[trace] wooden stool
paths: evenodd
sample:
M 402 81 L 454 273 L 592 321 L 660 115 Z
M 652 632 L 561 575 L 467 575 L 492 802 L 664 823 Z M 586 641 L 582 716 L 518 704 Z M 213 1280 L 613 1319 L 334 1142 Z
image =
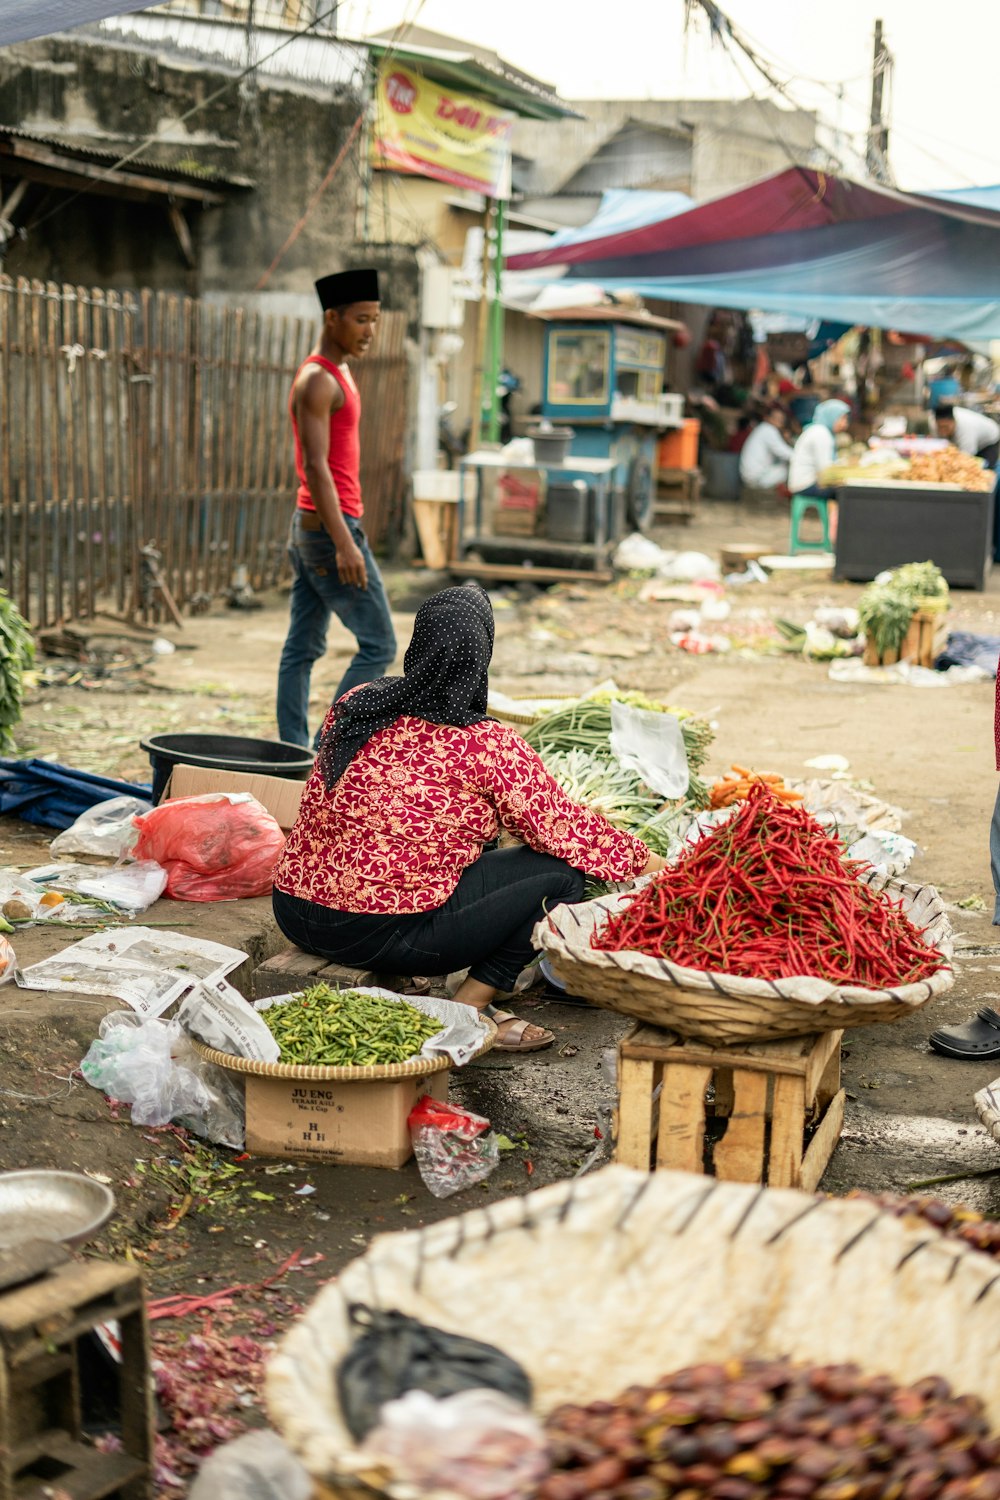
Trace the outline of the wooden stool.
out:
M 643 1170 L 658 1167 L 710 1174 L 724 1180 L 815 1190 L 842 1130 L 845 1096 L 840 1087 L 840 1030 L 780 1041 L 719 1047 L 677 1037 L 675 1033 L 637 1024 L 619 1046 L 619 1103 L 615 1160 Z M 806 1129 L 813 1127 L 811 1139 L 806 1145 Z
M 375 986 L 390 987 L 385 976 L 378 976 L 369 971 L 348 968 L 334 963 L 293 946 L 273 956 L 257 967 L 252 976 L 252 993 L 254 999 L 294 993 L 319 983 L 329 984 L 331 988 L 350 988 Z
M 794 495 L 791 500 L 789 555 L 811 552 L 827 552 L 831 550 L 832 542 L 828 502 L 825 498 L 803 495 Z M 810 510 L 814 510 L 818 516 L 822 529 L 822 539 L 818 541 L 805 541 L 801 539 L 799 532 L 800 523 Z
M 38 1500 L 63 1493 L 73 1500 L 150 1500 L 152 1493 L 153 1424 L 149 1343 L 141 1278 L 127 1266 L 97 1261 L 77 1262 L 59 1247 L 42 1243 L 0 1255 L 0 1380 L 0 1500 Z M 107 1454 L 82 1441 L 83 1417 L 79 1340 L 109 1323 L 117 1323 L 121 1345 L 117 1421 L 121 1450 Z

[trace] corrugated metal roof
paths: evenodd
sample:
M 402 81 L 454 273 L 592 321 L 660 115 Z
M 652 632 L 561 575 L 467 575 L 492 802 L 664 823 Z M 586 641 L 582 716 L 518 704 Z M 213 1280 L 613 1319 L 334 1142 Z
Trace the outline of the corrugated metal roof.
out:
M 72 156 L 105 164 L 112 164 L 121 160 L 133 148 L 126 142 L 118 149 L 99 147 L 73 136 L 41 132 L 13 126 L 0 122 L 0 136 L 8 136 L 53 148 Z M 200 171 L 155 160 L 142 155 L 130 158 L 123 171 L 140 171 L 166 179 L 178 179 L 210 185 L 245 187 L 256 186 L 251 179 L 214 170 Z
M 101 34 L 107 39 L 158 50 L 167 56 L 207 62 L 238 73 L 256 59 L 260 77 L 329 88 L 349 89 L 359 86 L 366 65 L 367 48 L 313 33 L 298 33 L 275 27 L 255 28 L 255 57 L 248 57 L 246 29 L 240 24 L 195 17 L 143 12 L 113 17 L 87 29 L 90 34 Z

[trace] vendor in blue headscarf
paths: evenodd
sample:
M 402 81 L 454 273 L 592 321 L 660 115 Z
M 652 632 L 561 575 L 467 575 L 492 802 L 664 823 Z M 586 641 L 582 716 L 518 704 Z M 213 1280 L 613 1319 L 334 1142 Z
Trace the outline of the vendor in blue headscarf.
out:
M 836 454 L 835 434 L 847 429 L 850 406 L 840 399 L 830 399 L 822 402 L 816 407 L 812 421 L 803 429 L 794 446 L 789 468 L 788 487 L 793 495 L 805 495 L 828 499 L 833 498 L 834 490 L 820 486 L 819 475 L 834 462 Z

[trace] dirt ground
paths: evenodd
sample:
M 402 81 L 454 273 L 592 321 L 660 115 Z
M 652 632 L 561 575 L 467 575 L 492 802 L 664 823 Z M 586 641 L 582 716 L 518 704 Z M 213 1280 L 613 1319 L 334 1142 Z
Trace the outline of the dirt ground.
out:
M 822 1187 L 836 1194 L 856 1188 L 900 1191 L 926 1179 L 1000 1169 L 1000 1154 L 975 1120 L 971 1098 L 1000 1068 L 939 1059 L 926 1046 L 929 1031 L 1000 999 L 1000 939 L 993 928 L 987 835 L 995 788 L 992 682 L 938 688 L 834 683 L 825 664 L 767 650 L 775 617 L 805 622 L 819 603 L 853 603 L 859 588 L 801 574 L 730 591 L 735 648 L 727 655 L 691 656 L 670 645 L 666 623 L 675 604 L 639 601 L 639 584 L 496 590 L 495 686 L 514 695 L 570 693 L 610 677 L 708 716 L 718 727 L 708 771 L 719 775 L 735 761 L 796 776 L 816 754 L 845 755 L 853 777 L 907 812 L 904 830 L 921 848 L 912 875 L 937 885 L 950 903 L 979 896 L 984 911 L 953 910 L 961 961 L 954 991 L 908 1022 L 849 1033 L 845 1050 L 847 1125 Z M 625 1027 L 614 1015 L 547 997 L 522 1003 L 522 1012 L 557 1032 L 556 1048 L 526 1059 L 491 1056 L 454 1079 L 453 1096 L 486 1115 L 514 1145 L 485 1186 L 440 1204 L 425 1191 L 413 1165 L 398 1172 L 241 1159 L 183 1141 L 176 1133 L 139 1130 L 73 1073 L 110 1003 L 9 987 L 0 991 L 0 1156 L 5 1170 L 32 1165 L 81 1169 L 111 1182 L 120 1212 L 92 1251 L 130 1255 L 145 1269 L 153 1296 L 206 1291 L 267 1279 L 296 1250 L 307 1264 L 285 1275 L 274 1294 L 286 1315 L 380 1231 L 408 1227 L 562 1178 L 604 1158 L 611 1091 L 600 1062 Z M 153 731 L 206 729 L 272 735 L 275 671 L 286 624 L 287 602 L 276 593 L 255 610 L 216 609 L 162 633 L 175 652 L 152 656 L 148 637 L 131 635 L 132 665 L 102 676 L 46 657 L 19 733 L 20 751 L 139 781 L 150 771 L 139 741 Z M 203 906 L 159 902 L 146 918 L 239 946 L 250 955 L 236 982 L 281 945 L 265 901 Z M 657 533 L 662 545 L 718 552 L 726 542 L 753 541 L 784 550 L 784 523 L 711 503 L 692 526 Z M 29 868 L 46 859 L 48 832 L 0 819 L 0 864 Z M 443 580 L 408 569 L 387 576 L 402 648 L 420 599 Z M 952 626 L 999 634 L 1000 577 L 985 594 L 954 594 Z M 314 718 L 327 703 L 352 651 L 347 634 L 333 624 L 329 653 L 314 675 Z M 943 1196 L 1000 1215 L 1000 1176 L 966 1176 L 936 1190 Z M 34 928 L 17 939 L 21 965 L 64 947 L 66 932 Z M 108 639 L 129 633 L 104 620 L 92 632 Z

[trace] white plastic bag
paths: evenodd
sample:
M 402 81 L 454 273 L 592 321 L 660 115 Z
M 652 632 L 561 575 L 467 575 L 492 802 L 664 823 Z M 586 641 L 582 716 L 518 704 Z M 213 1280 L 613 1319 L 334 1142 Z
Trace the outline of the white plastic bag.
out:
M 188 1500 L 308 1500 L 313 1492 L 311 1479 L 302 1465 L 276 1433 L 266 1430 L 248 1433 L 214 1451 L 201 1466 Z
M 137 840 L 138 832 L 133 823 L 132 819 L 151 810 L 151 801 L 129 796 L 118 796 L 96 804 L 80 815 L 76 822 L 56 836 L 50 843 L 50 851 L 55 856 L 88 854 L 102 856 L 117 860 L 128 854 Z
M 167 881 L 167 872 L 154 861 L 144 860 L 109 868 L 78 864 L 51 864 L 27 872 L 25 879 L 37 887 L 49 888 L 61 891 L 71 891 L 111 903 L 125 911 L 135 913 L 144 911 L 163 895 Z M 64 914 L 59 906 L 35 915 L 52 919 L 61 915 L 69 922 L 87 909 L 70 905 Z
M 614 566 L 621 571 L 657 573 L 668 558 L 674 555 L 666 553 L 654 542 L 640 533 L 634 532 L 624 538 L 616 550 L 613 560 Z
M 132 1105 L 132 1124 L 143 1126 L 161 1126 L 175 1120 L 214 1143 L 240 1148 L 244 1139 L 244 1118 L 237 1085 L 223 1072 L 202 1062 L 177 1020 L 140 1019 L 131 1012 L 114 1012 L 102 1020 L 98 1037 L 80 1064 L 85 1081 L 113 1098 Z
M 529 1410 L 497 1391 L 472 1388 L 440 1399 L 416 1389 L 383 1407 L 379 1424 L 366 1438 L 360 1451 L 371 1454 L 374 1460 L 392 1459 L 401 1479 L 413 1485 L 417 1493 L 445 1491 L 472 1500 L 513 1500 L 533 1493 L 548 1469 L 547 1446 L 543 1429 Z
M 612 751 L 623 768 L 637 773 L 645 784 L 665 798 L 676 799 L 683 796 L 689 785 L 689 768 L 679 720 L 674 714 L 637 709 L 614 700 L 611 705 L 612 730 L 609 741 Z

